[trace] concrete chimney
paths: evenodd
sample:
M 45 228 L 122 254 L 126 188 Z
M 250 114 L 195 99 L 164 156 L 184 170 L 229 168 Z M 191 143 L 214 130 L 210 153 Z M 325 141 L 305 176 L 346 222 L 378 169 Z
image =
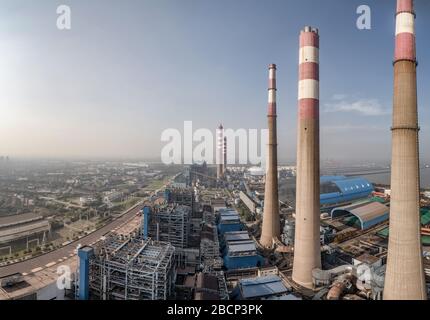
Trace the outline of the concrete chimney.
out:
M 217 154 L 216 158 L 217 162 L 217 178 L 218 180 L 223 179 L 224 175 L 224 165 L 223 167 L 224 159 L 224 129 L 222 124 L 219 125 L 217 132 Z
M 263 247 L 269 248 L 273 248 L 274 239 L 280 239 L 280 219 L 278 193 L 278 173 L 277 169 L 278 165 L 277 158 L 277 130 L 276 91 L 276 65 L 273 64 L 269 66 L 269 86 L 268 109 L 268 117 L 269 139 L 267 147 L 268 156 L 267 157 L 267 163 L 264 206 L 262 232 L 260 242 Z
M 313 268 L 321 268 L 320 227 L 320 171 L 319 136 L 319 39 L 318 28 L 306 27 L 301 31 L 300 38 L 299 65 L 298 124 L 297 165 L 296 200 L 296 225 L 295 236 L 294 259 L 292 279 L 298 284 L 307 288 L 313 288 L 312 273 Z
M 415 45 L 415 15 L 413 5 L 413 0 L 397 0 L 395 57 L 394 62 L 394 90 L 393 113 L 392 143 L 391 194 L 389 242 L 387 266 L 385 281 L 384 300 L 422 300 L 427 299 L 424 271 L 423 267 L 420 228 L 420 210 L 419 199 L 420 195 L 419 160 L 419 132 L 417 106 L 416 54 Z
M 224 152 L 223 156 L 224 162 L 223 168 L 224 172 L 223 170 L 224 176 L 225 176 L 227 169 L 227 137 L 224 137 L 224 148 L 223 152 Z

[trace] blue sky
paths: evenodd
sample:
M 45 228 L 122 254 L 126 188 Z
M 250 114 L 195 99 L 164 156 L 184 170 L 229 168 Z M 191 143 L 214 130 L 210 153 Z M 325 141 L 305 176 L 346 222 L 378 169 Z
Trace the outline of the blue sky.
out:
M 168 128 L 182 128 L 183 121 L 192 120 L 195 128 L 215 128 L 221 121 L 227 128 L 264 128 L 266 124 L 267 96 L 267 65 L 273 63 L 278 64 L 278 117 L 279 153 L 281 159 L 295 160 L 296 141 L 298 54 L 298 35 L 304 24 L 320 28 L 321 104 L 321 159 L 346 160 L 389 160 L 391 147 L 391 112 L 392 104 L 395 0 L 215 0 L 127 0 L 123 1 L 91 0 L 57 1 L 1 0 L 0 8 L 0 154 L 31 157 L 159 157 L 162 145 L 160 141 L 161 132 Z M 430 29 L 430 0 L 415 0 L 417 14 L 418 86 L 422 157 L 430 160 L 430 127 L 427 120 L 430 115 L 430 42 L 425 32 Z M 72 12 L 72 31 L 59 31 L 56 27 L 56 7 L 62 4 L 70 5 Z M 368 4 L 372 11 L 372 30 L 361 31 L 356 28 L 357 6 Z

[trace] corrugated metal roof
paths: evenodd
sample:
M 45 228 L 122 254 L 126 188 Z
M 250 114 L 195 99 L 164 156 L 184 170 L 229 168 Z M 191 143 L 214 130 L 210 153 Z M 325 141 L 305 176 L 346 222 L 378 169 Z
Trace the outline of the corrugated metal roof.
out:
M 346 179 L 334 180 L 333 181 L 339 188 L 342 194 L 346 195 L 351 194 L 365 192 L 373 192 L 374 189 L 372 184 L 367 180 L 363 178 L 354 178 L 350 179 Z
M 251 240 L 246 240 L 248 241 L 240 241 L 228 242 L 227 244 L 229 253 L 234 253 L 236 254 L 242 252 L 256 251 L 256 247 L 255 242 Z
M 288 290 L 283 283 L 281 279 L 277 276 L 271 275 L 272 276 L 261 277 L 250 279 L 245 279 L 240 281 L 239 284 L 243 298 L 248 299 L 266 297 L 272 295 L 276 295 L 283 294 L 288 292 Z
M 389 209 L 386 205 L 378 202 L 371 202 L 369 203 L 365 202 L 336 208 L 331 211 L 331 219 L 338 217 L 349 214 L 353 215 L 359 219 L 361 223 L 362 229 L 365 229 L 367 223 L 372 224 L 372 223 L 376 224 L 384 220 L 388 219 Z
M 250 237 L 247 231 L 241 231 L 237 232 L 228 232 L 224 234 L 224 238 L 226 242 L 239 241 L 246 240 L 250 240 Z

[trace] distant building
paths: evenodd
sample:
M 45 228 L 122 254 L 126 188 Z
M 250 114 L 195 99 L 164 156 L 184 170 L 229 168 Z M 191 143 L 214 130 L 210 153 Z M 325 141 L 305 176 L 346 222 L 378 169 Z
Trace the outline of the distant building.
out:
M 0 243 L 3 248 L 1 249 L 12 251 L 14 245 L 29 247 L 33 245 L 40 245 L 47 237 L 50 230 L 50 223 L 42 216 L 31 213 L 27 214 L 15 215 L 0 218 Z M 22 241 L 21 245 L 17 242 Z
M 280 277 L 275 275 L 271 275 L 267 276 L 240 280 L 237 286 L 233 291 L 231 295 L 232 300 L 301 300 L 301 299 L 291 294 L 285 285 Z

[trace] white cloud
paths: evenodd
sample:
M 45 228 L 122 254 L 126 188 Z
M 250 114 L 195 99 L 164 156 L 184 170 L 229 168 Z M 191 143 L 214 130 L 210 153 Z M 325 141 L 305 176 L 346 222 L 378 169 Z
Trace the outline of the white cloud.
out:
M 380 116 L 387 115 L 391 114 L 391 110 L 383 107 L 377 99 L 364 99 L 354 100 L 350 98 L 346 95 L 339 94 L 335 94 L 332 98 L 330 102 L 324 105 L 324 113 L 345 112 L 352 112 L 360 114 L 364 116 Z

